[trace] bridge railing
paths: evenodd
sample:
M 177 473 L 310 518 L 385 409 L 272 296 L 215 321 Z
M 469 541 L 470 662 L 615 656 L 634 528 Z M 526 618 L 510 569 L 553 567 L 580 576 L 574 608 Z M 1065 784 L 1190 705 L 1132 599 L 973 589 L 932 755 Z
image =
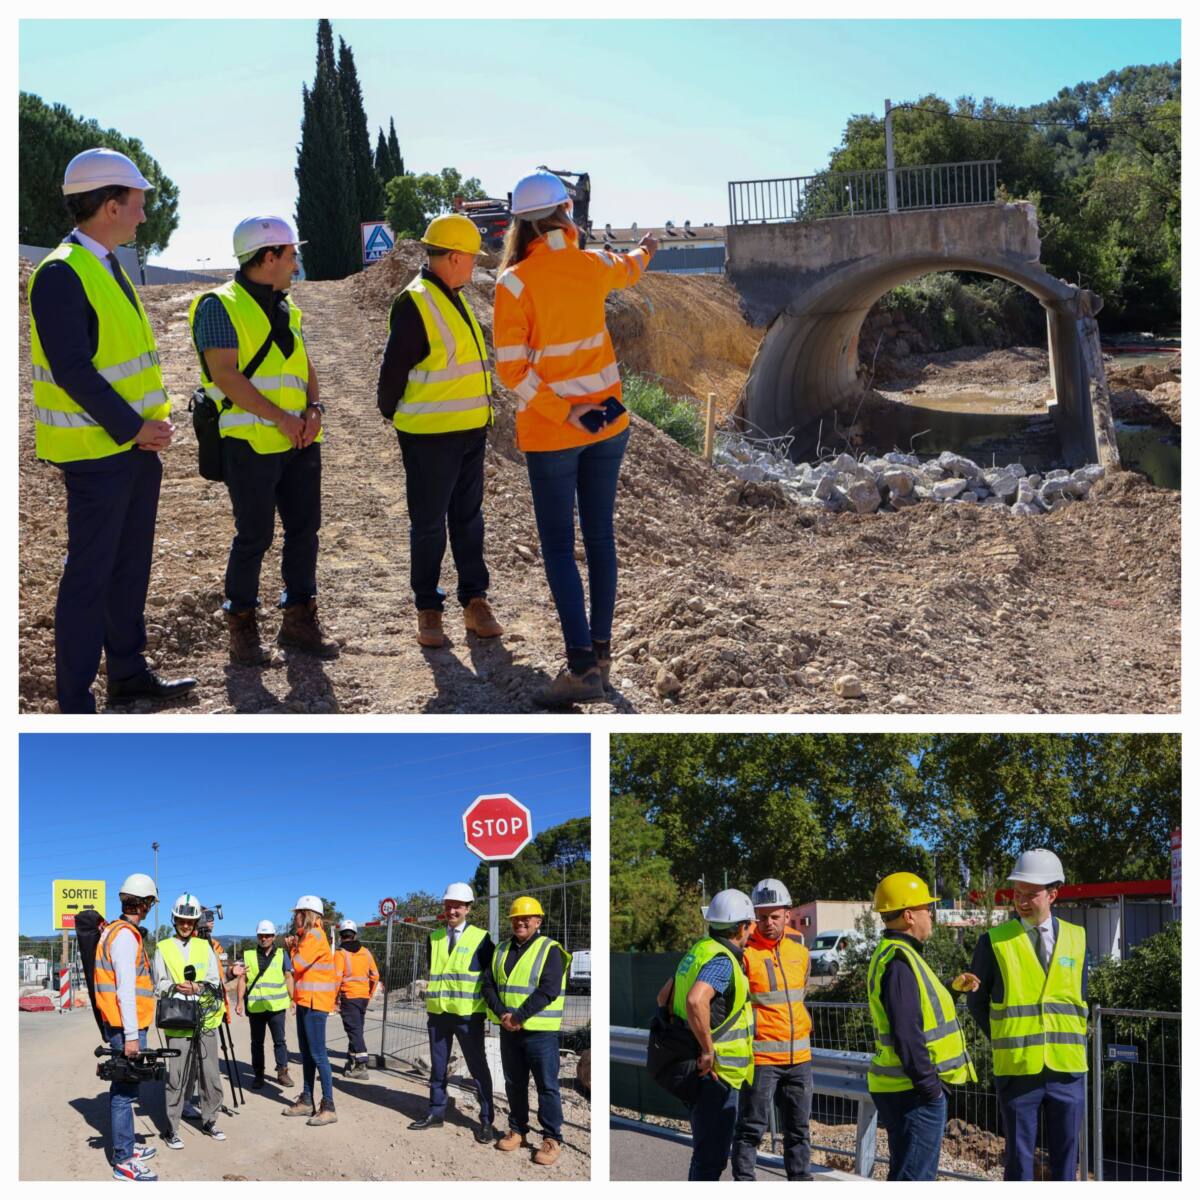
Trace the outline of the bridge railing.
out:
M 894 167 L 890 183 L 887 169 L 840 172 L 826 172 L 811 176 L 729 182 L 730 224 L 807 221 L 835 217 L 848 217 L 892 212 L 993 204 L 996 199 L 999 159 Z

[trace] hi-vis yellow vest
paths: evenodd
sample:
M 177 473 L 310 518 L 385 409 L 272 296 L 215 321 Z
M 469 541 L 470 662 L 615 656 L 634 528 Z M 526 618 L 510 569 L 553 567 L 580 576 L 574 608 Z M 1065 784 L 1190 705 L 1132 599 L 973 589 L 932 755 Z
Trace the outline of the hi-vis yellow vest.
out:
M 1086 953 L 1086 933 L 1082 927 L 1059 920 L 1057 937 L 1048 971 L 1044 971 L 1021 921 L 1017 917 L 991 929 L 988 934 L 1003 981 L 1003 1003 L 990 1005 L 990 1026 L 995 1076 L 1034 1075 L 1045 1069 L 1067 1073 L 1087 1073 L 1087 1010 L 1082 997 L 1083 970 Z
M 452 954 L 448 954 L 448 931 L 444 926 L 430 933 L 431 959 L 426 1004 L 429 1014 L 449 1014 L 465 1017 L 484 1012 L 486 1007 L 482 994 L 482 971 L 471 969 L 476 951 L 487 934 L 480 928 L 467 925 L 457 940 Z
M 77 274 L 98 322 L 98 343 L 92 362 L 97 371 L 143 420 L 164 420 L 170 416 L 170 404 L 164 385 L 154 336 L 139 298 L 135 309 L 105 265 L 86 247 L 65 241 L 50 253 L 36 268 L 29 282 L 30 296 L 41 270 L 49 263 L 63 261 Z M 30 319 L 31 351 L 37 458 L 56 463 L 105 458 L 130 449 L 133 441 L 119 444 L 55 382 L 32 315 Z
M 505 963 L 512 940 L 506 941 L 496 949 L 493 959 L 493 974 L 501 1002 L 509 1009 L 518 1009 L 536 989 L 541 979 L 550 948 L 557 947 L 562 957 L 563 969 L 559 995 L 538 1013 L 523 1022 L 523 1029 L 530 1031 L 558 1031 L 561 1027 L 565 1006 L 566 979 L 572 957 L 559 943 L 541 934 L 535 934 L 531 942 L 513 965 L 512 974 L 506 973 Z M 488 1015 L 493 1022 L 499 1023 L 499 1017 L 489 1011 Z
M 293 352 L 285 357 L 275 341 L 249 381 L 263 397 L 283 410 L 301 415 L 307 407 L 308 361 L 301 331 L 302 313 L 294 301 L 289 297 L 290 328 L 294 338 Z M 189 329 L 194 339 L 194 323 L 199 304 L 208 294 L 217 296 L 225 308 L 238 337 L 238 369 L 243 370 L 266 341 L 271 329 L 270 321 L 261 306 L 239 282 L 232 280 L 216 289 L 196 297 L 189 308 Z M 201 356 L 202 382 L 205 392 L 222 408 L 219 423 L 221 436 L 244 439 L 259 454 L 281 453 L 294 447 L 273 422 L 247 412 L 234 404 L 228 409 L 221 407 L 226 395 L 207 377 Z M 324 441 L 324 427 L 315 441 Z
M 282 1011 L 289 1007 L 290 1001 L 283 967 L 285 951 L 277 946 L 265 971 L 260 969 L 260 957 L 266 957 L 258 948 L 250 948 L 245 951 L 245 1000 L 247 1012 L 269 1012 Z M 261 972 L 261 981 L 254 986 Z
M 393 418 L 395 429 L 409 433 L 434 434 L 479 428 L 491 424 L 491 376 L 488 370 L 484 335 L 464 295 L 459 295 L 469 320 L 465 322 L 456 305 L 437 287 L 418 276 L 406 288 L 421 315 L 430 349 L 429 354 L 410 370 L 406 387 Z M 389 316 L 389 332 L 395 306 Z
M 711 1031 L 714 1050 L 714 1069 L 719 1078 L 736 1090 L 753 1083 L 755 1070 L 753 1052 L 755 1017 L 750 1002 L 750 987 L 741 964 L 727 948 L 713 938 L 704 938 L 693 945 L 677 967 L 674 979 L 672 1011 L 683 1022 L 687 1022 L 686 999 L 703 966 L 719 954 L 726 954 L 733 963 L 734 996 L 725 1020 Z
M 868 1069 L 868 1087 L 871 1092 L 900 1092 L 913 1090 L 914 1084 L 903 1068 L 882 1000 L 882 978 L 887 966 L 896 956 L 906 962 L 916 979 L 920 996 L 923 1034 L 930 1060 L 940 1079 L 947 1084 L 961 1084 L 978 1079 L 968 1055 L 964 1037 L 956 1015 L 954 998 L 929 969 L 921 955 L 901 940 L 884 936 L 877 945 L 868 968 L 868 997 L 875 1037 L 875 1052 Z
M 201 982 L 205 979 L 208 968 L 209 956 L 216 953 L 208 942 L 199 937 L 193 936 L 187 942 L 187 958 L 185 962 L 182 943 L 174 936 L 160 943 L 159 948 L 164 964 L 173 982 L 184 983 L 185 966 L 190 965 L 195 967 L 196 980 Z M 203 1022 L 203 1031 L 215 1029 L 222 1022 L 224 1011 L 224 1002 L 214 1003 Z M 186 1028 L 165 1028 L 161 1031 L 168 1036 L 191 1036 L 194 1030 Z

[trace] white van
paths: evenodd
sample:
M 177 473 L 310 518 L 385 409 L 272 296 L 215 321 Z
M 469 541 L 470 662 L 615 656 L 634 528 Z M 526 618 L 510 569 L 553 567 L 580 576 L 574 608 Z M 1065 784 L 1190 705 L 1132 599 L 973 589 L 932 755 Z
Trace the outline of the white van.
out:
M 811 975 L 836 976 L 839 972 L 847 951 L 853 946 L 858 946 L 864 944 L 864 938 L 856 929 L 833 929 L 818 933 L 810 949 L 811 960 Z

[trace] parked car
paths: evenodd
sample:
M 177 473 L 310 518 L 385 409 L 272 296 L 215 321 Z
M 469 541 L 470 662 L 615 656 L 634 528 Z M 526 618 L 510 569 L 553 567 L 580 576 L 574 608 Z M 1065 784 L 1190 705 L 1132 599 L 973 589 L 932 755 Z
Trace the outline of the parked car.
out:
M 864 944 L 864 937 L 855 929 L 836 929 L 819 932 L 810 948 L 811 974 L 816 975 L 828 975 L 835 976 L 839 973 L 846 953 L 850 947 Z

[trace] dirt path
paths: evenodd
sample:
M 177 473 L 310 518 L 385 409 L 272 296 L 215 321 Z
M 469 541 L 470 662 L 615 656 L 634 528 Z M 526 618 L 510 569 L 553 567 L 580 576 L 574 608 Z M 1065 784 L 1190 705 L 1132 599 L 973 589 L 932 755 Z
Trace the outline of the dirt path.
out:
M 183 1122 L 184 1150 L 170 1151 L 158 1136 L 164 1110 L 161 1084 L 144 1084 L 134 1113 L 137 1137 L 159 1150 L 152 1164 L 162 1180 L 441 1180 L 446 1179 L 577 1180 L 590 1178 L 590 1105 L 563 1080 L 564 1151 L 552 1169 L 533 1165 L 529 1152 L 502 1153 L 474 1142 L 472 1124 L 456 1114 L 440 1129 L 418 1134 L 407 1131 L 408 1122 L 426 1114 L 428 1084 L 412 1075 L 373 1069 L 368 1081 L 342 1081 L 341 1056 L 335 1051 L 335 1097 L 339 1119 L 336 1125 L 311 1130 L 299 1120 L 281 1118 L 282 1092 L 272 1081 L 259 1093 L 245 1088 L 246 1102 L 239 1115 L 219 1118 L 228 1140 L 218 1143 L 204 1136 L 195 1123 Z M 20 1123 L 19 1176 L 21 1180 L 103 1180 L 112 1177 L 104 1157 L 109 1131 L 108 1085 L 96 1077 L 92 1051 L 100 1042 L 89 1010 L 67 1013 L 23 1013 L 19 1015 L 20 1082 L 18 1108 Z M 248 1022 L 237 1018 L 233 1033 L 241 1072 L 250 1077 Z M 300 1078 L 294 1022 L 289 1015 L 287 1034 L 293 1078 Z M 503 1124 L 507 1113 L 501 1081 L 497 1079 L 498 1124 Z M 288 1089 L 287 1100 L 295 1099 L 296 1089 Z
M 1154 488 L 1132 475 L 1096 488 L 1092 498 L 1060 513 L 1024 519 L 958 505 L 924 505 L 897 514 L 804 516 L 782 505 L 777 492 L 715 471 L 636 419 L 618 499 L 618 543 L 622 573 L 614 637 L 614 697 L 591 711 L 646 712 L 1173 712 L 1179 707 L 1179 494 Z M 152 658 L 164 668 L 200 677 L 187 712 L 535 712 L 531 695 L 560 665 L 560 635 L 541 564 L 524 464 L 513 445 L 513 399 L 501 391 L 488 457 L 485 511 L 492 600 L 508 632 L 498 645 L 467 638 L 454 604 L 447 611 L 450 648 L 427 652 L 416 646 L 408 577 L 407 522 L 398 446 L 375 408 L 374 389 L 389 300 L 407 279 L 418 257 L 404 245 L 393 259 L 345 282 L 297 284 L 295 291 L 329 408 L 319 584 L 323 619 L 344 644 L 340 659 L 324 664 L 298 654 L 272 672 L 230 666 L 220 606 L 222 578 L 232 527 L 226 491 L 196 476 L 194 439 L 182 403 L 197 381 L 185 320 L 191 285 L 142 289 L 158 338 L 180 433 L 167 456 L 148 612 Z M 57 471 L 34 461 L 26 319 L 21 319 L 21 710 L 53 711 L 53 608 L 65 539 L 62 486 Z M 489 334 L 492 276 L 479 270 L 468 293 Z M 263 565 L 263 604 L 279 594 L 277 543 Z M 671 362 L 676 378 L 693 369 L 702 386 L 711 345 L 700 344 L 695 360 Z M 832 683 L 847 671 L 863 682 L 862 699 L 842 700 Z M 730 302 L 721 288 L 706 280 L 701 313 Z M 615 323 L 632 329 L 621 355 L 647 354 L 627 313 Z M 659 319 L 673 297 L 659 288 L 654 311 Z M 279 617 L 268 606 L 263 624 L 272 637 Z M 455 577 L 448 561 L 442 582 L 452 592 Z M 687 277 L 669 281 L 681 296 Z

